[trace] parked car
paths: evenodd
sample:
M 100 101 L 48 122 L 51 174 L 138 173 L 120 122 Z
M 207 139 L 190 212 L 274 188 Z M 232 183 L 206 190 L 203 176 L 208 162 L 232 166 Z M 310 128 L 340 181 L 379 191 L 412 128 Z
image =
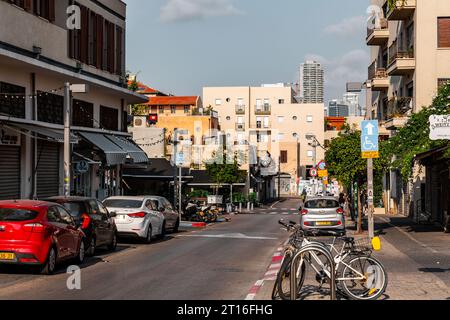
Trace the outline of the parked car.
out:
M 74 259 L 79 264 L 83 262 L 85 257 L 84 234 L 76 225 L 75 221 L 64 207 L 58 204 L 39 201 L 19 200 L 21 201 L 0 201 L 0 264 L 25 265 L 38 266 L 43 274 L 52 274 L 55 270 L 57 264 L 63 261 Z
M 302 208 L 300 208 L 301 212 L 301 221 L 302 229 L 306 231 L 313 229 L 340 231 L 345 232 L 345 221 L 344 212 L 339 203 L 335 197 L 311 197 L 306 200 Z
M 152 198 L 143 196 L 135 197 L 125 197 L 110 197 L 103 201 L 104 206 L 113 214 L 115 215 L 115 222 L 117 227 L 118 235 L 124 237 L 137 237 L 143 239 L 146 243 L 150 243 L 155 236 L 163 237 L 165 234 L 165 217 L 163 213 L 159 211 L 157 206 Z
M 158 196 L 148 196 L 148 198 L 154 201 L 156 206 L 157 210 L 164 214 L 165 222 L 165 226 L 164 231 L 170 230 L 174 233 L 178 233 L 181 219 L 181 215 L 175 210 L 170 202 L 166 198 Z
M 94 198 L 72 197 L 54 197 L 46 199 L 45 201 L 58 203 L 67 209 L 77 224 L 85 234 L 85 245 L 87 255 L 92 256 L 94 255 L 97 248 L 104 246 L 106 246 L 108 250 L 114 251 L 117 246 L 117 230 L 114 218 L 115 215 L 110 213 L 103 204 Z

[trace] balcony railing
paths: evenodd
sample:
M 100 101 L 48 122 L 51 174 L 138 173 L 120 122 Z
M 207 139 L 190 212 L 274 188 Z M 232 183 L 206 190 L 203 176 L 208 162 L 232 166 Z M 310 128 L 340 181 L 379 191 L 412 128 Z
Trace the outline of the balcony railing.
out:
M 270 126 L 270 122 L 265 122 L 265 123 L 261 121 L 257 121 L 256 124 L 256 129 L 268 129 L 272 126 Z
M 386 18 L 382 18 L 380 19 L 376 17 L 375 16 L 371 22 L 371 25 L 374 27 L 367 28 L 367 38 L 369 38 L 374 32 L 382 30 L 388 30 L 388 21 Z
M 394 76 L 405 75 L 414 72 L 416 66 L 415 63 L 415 55 L 413 46 L 408 47 L 408 49 L 405 49 L 397 45 L 397 41 L 393 41 L 395 42 L 389 47 L 389 51 L 388 74 Z
M 271 105 L 269 104 L 265 104 L 263 105 L 256 105 L 255 108 L 255 114 L 258 115 L 270 115 L 271 113 Z
M 244 105 L 236 105 L 236 114 L 241 115 L 245 114 L 245 112 L 246 106 Z
M 393 6 L 392 7 L 388 6 L 387 13 L 386 15 L 388 20 L 405 20 L 409 19 L 414 12 L 416 8 L 416 0 L 396 0 Z
M 397 97 L 390 100 L 389 99 L 387 110 L 387 119 L 406 117 L 408 114 L 408 112 L 412 110 L 413 106 L 412 107 L 413 98 L 411 97 Z
M 245 131 L 245 123 L 236 123 L 236 131 Z
M 374 61 L 370 67 L 368 69 L 368 78 L 369 80 L 378 79 L 384 79 L 388 78 L 388 74 L 387 73 L 386 68 L 378 68 L 377 65 L 377 61 Z

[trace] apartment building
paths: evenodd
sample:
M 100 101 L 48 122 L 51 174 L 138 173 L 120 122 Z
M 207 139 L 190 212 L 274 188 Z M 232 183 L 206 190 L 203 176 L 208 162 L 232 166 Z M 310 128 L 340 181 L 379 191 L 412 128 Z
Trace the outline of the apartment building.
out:
M 372 105 L 368 109 L 368 114 L 374 119 L 380 119 L 381 126 L 393 133 L 404 125 L 411 114 L 420 110 L 425 106 L 429 106 L 441 85 L 450 79 L 450 2 L 446 0 L 404 0 L 394 1 L 394 5 L 390 6 L 387 0 L 372 0 L 371 4 L 380 8 L 369 25 L 366 42 L 371 48 L 372 61 L 368 70 L 368 78 L 371 85 Z M 408 183 L 404 182 L 398 171 L 394 171 L 385 177 L 385 197 L 387 208 L 390 212 L 406 215 L 413 214 L 412 210 L 417 211 L 415 203 L 423 200 L 425 187 L 425 175 L 417 171 L 412 182 Z
M 313 61 L 307 61 L 301 64 L 300 68 L 299 79 L 299 85 L 297 95 L 300 103 L 324 103 L 324 70 L 322 66 L 319 62 Z
M 71 122 L 72 130 L 71 142 L 72 148 L 72 189 L 74 194 L 96 197 L 102 199 L 110 195 L 122 193 L 121 173 L 122 165 L 128 162 L 134 163 L 147 162 L 147 157 L 131 140 L 127 130 L 127 105 L 145 102 L 147 98 L 126 89 L 125 59 L 126 4 L 119 0 L 57 0 L 0 0 L 0 155 L 0 199 L 23 198 L 42 198 L 62 194 L 64 182 L 63 167 L 63 87 L 65 83 L 89 85 L 88 93 L 73 93 Z M 68 17 L 67 10 L 70 5 L 76 5 L 81 15 L 81 29 L 68 28 Z
M 324 150 L 320 148 L 314 150 L 310 145 L 305 135 L 314 135 L 323 146 L 324 138 L 324 104 L 300 104 L 296 102 L 292 86 L 283 84 L 276 84 L 257 87 L 203 87 L 203 97 L 204 105 L 211 106 L 218 112 L 221 131 L 226 133 L 228 139 L 234 139 L 236 145 L 252 145 L 256 147 L 256 161 L 262 169 L 263 174 L 267 177 L 266 186 L 263 186 L 268 197 L 274 197 L 278 189 L 278 179 L 273 178 L 282 173 L 281 185 L 282 183 L 281 194 L 290 194 L 299 179 L 307 179 L 310 170 L 314 165 L 314 158 L 319 162 L 324 156 Z M 263 168 L 267 162 L 272 164 L 270 168 Z M 242 169 L 248 170 L 248 166 Z

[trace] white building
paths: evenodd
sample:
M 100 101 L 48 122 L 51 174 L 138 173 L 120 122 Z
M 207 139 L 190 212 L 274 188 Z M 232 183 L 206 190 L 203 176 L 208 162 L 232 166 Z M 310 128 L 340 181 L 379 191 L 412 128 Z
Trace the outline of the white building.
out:
M 321 64 L 315 61 L 307 61 L 301 64 L 300 69 L 300 73 L 297 97 L 300 103 L 324 103 L 324 70 Z

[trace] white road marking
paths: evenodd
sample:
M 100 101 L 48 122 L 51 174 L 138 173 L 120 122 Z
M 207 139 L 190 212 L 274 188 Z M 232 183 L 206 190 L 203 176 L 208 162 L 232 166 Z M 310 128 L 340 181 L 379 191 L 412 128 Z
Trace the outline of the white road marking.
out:
M 235 233 L 231 234 L 222 234 L 216 235 L 200 234 L 180 235 L 177 237 L 189 237 L 210 238 L 217 238 L 236 239 L 259 240 L 275 240 L 278 238 L 269 237 L 265 237 L 259 236 L 261 237 L 255 237 L 249 236 L 239 233 Z
M 274 206 L 281 202 L 282 201 L 278 201 L 274 203 L 270 208 L 270 209 L 274 209 Z
M 380 217 L 380 221 L 381 220 L 393 227 L 400 232 L 408 237 L 408 238 L 422 247 L 429 250 L 430 251 L 435 254 L 439 253 L 439 252 L 416 239 L 410 234 L 402 229 L 394 225 L 387 220 L 383 218 Z
M 245 300 L 250 301 L 250 300 L 254 300 L 256 296 L 256 294 L 249 294 L 245 299 Z

